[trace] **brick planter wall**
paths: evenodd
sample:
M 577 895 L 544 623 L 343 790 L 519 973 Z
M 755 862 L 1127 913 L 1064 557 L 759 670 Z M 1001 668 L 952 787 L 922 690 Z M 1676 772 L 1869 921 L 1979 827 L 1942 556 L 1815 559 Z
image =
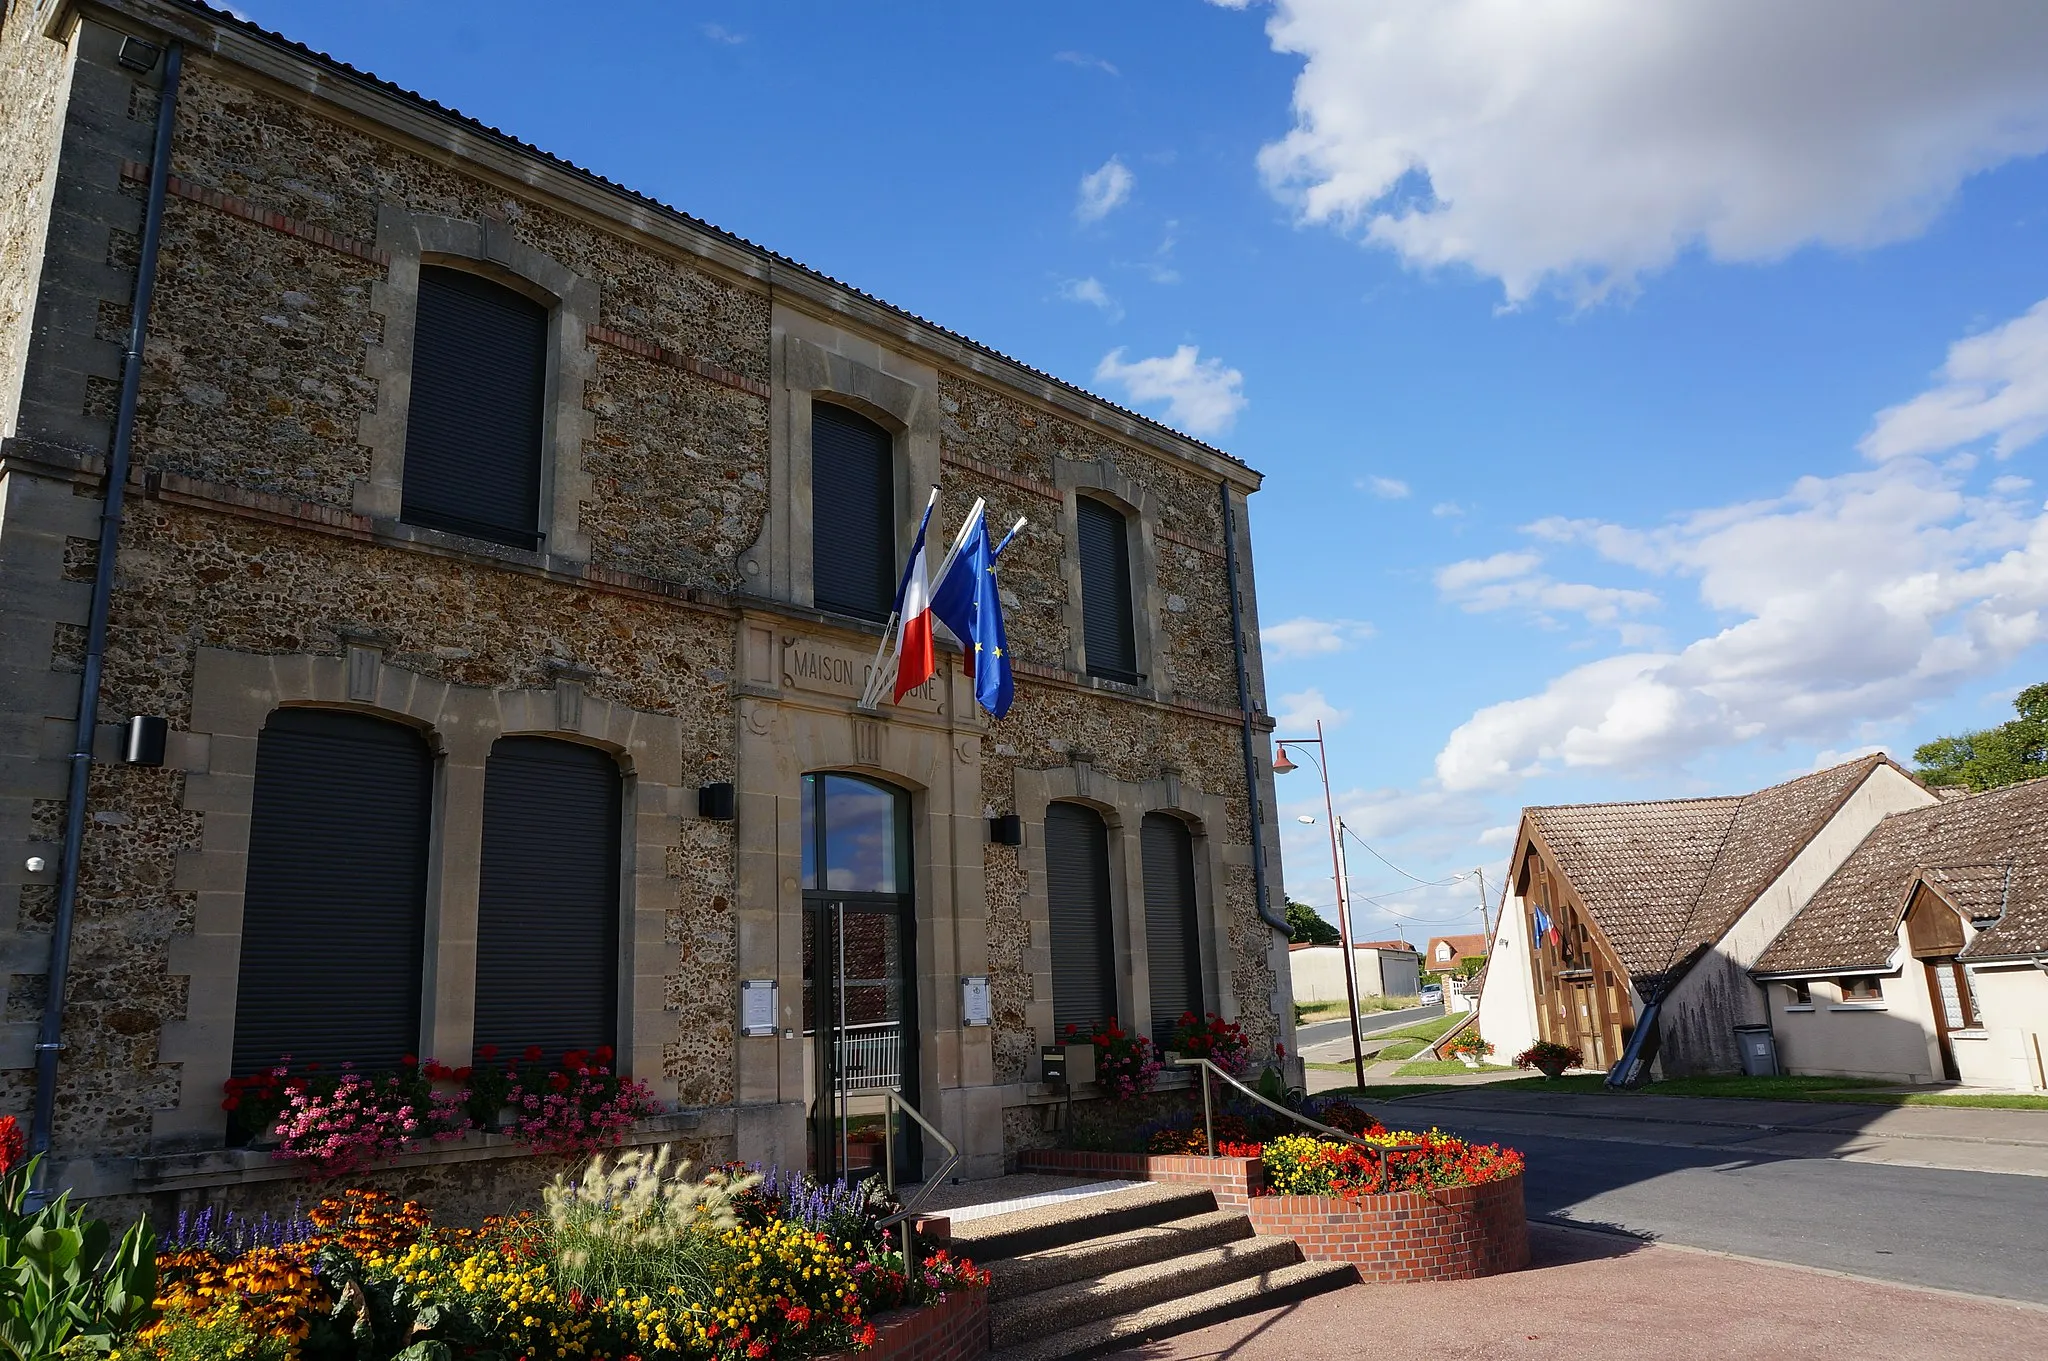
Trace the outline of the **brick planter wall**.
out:
M 1018 1171 L 1193 1184 L 1211 1189 L 1220 1207 L 1243 1209 L 1264 1185 L 1264 1164 L 1257 1158 L 1211 1158 L 1196 1156 L 1163 1156 L 1059 1150 L 1025 1150 L 1018 1155 Z
M 858 1352 L 835 1353 L 818 1360 L 823 1361 L 906 1361 L 982 1361 L 991 1350 L 990 1293 L 986 1288 L 956 1291 L 937 1306 L 893 1311 L 875 1319 L 878 1335 L 874 1347 Z
M 1523 1269 L 1530 1260 L 1521 1175 L 1506 1179 L 1442 1191 L 1364 1197 L 1356 1200 L 1315 1196 L 1264 1196 L 1251 1199 L 1247 1212 L 1258 1233 L 1293 1238 L 1310 1260 L 1352 1262 L 1366 1280 L 1384 1282 L 1467 1279 Z

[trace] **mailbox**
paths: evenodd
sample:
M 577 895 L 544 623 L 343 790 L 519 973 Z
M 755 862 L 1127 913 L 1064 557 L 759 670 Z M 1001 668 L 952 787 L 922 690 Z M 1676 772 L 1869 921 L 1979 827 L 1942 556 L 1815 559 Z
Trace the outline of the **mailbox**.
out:
M 1066 1081 L 1066 1049 L 1062 1046 L 1043 1046 L 1041 1052 L 1041 1082 L 1052 1085 L 1064 1085 Z

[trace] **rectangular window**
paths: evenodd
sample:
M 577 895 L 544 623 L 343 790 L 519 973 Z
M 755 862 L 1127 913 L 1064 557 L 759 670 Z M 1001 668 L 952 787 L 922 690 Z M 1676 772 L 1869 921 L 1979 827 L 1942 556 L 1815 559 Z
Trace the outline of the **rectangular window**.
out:
M 1127 518 L 1118 508 L 1086 495 L 1077 499 L 1078 533 L 1086 670 L 1091 675 L 1130 684 L 1138 682 Z
M 1812 1005 L 1810 981 L 1798 980 L 1800 981 L 1790 981 L 1784 984 L 1788 999 L 1788 1005 L 1807 1006 Z
M 1205 1011 L 1196 910 L 1192 836 L 1186 823 L 1167 813 L 1147 813 L 1142 820 L 1141 833 L 1152 1038 L 1157 1045 L 1167 1045 L 1184 1012 L 1200 1018 Z
M 1110 904 L 1107 827 L 1100 815 L 1084 805 L 1056 802 L 1047 808 L 1044 829 L 1055 1034 L 1064 1042 L 1070 1024 L 1083 1036 L 1113 1016 L 1116 1010 Z
M 1875 1002 L 1884 1000 L 1879 978 L 1868 976 L 1840 979 L 1839 984 L 1843 1000 L 1847 1002 Z
M 526 549 L 537 547 L 549 313 L 541 304 L 480 276 L 445 267 L 421 266 L 403 475 L 401 518 L 407 523 L 442 529 Z
M 877 621 L 886 621 L 892 608 L 897 580 L 894 541 L 895 480 L 892 438 L 888 430 L 854 411 L 820 402 L 812 406 L 812 598 L 819 609 Z

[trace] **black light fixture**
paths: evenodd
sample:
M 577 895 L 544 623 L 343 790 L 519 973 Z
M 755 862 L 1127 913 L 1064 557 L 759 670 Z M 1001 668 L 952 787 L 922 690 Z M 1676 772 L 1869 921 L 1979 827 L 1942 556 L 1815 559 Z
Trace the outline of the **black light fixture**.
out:
M 126 764 L 160 768 L 165 762 L 168 727 L 168 719 L 162 716 L 134 715 L 126 724 L 123 760 Z
M 1023 840 L 1021 818 L 1015 813 L 988 818 L 990 844 L 1010 846 L 1020 846 Z
M 708 820 L 725 821 L 734 821 L 736 805 L 735 785 L 731 782 L 720 782 L 699 786 L 698 811 L 700 817 Z
M 116 58 L 125 67 L 140 72 L 147 72 L 153 69 L 161 53 L 161 46 L 133 36 L 125 36 Z

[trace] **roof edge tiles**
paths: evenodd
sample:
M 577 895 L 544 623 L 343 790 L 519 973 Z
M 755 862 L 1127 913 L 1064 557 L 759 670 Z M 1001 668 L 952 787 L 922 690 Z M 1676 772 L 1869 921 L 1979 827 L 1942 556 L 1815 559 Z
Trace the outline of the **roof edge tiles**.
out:
M 267 77 L 309 98 L 336 104 L 497 173 L 530 189 L 606 213 L 626 229 L 648 235 L 771 285 L 809 294 L 813 302 L 875 327 L 1090 421 L 1232 482 L 1248 492 L 1257 490 L 1264 477 L 1235 455 L 747 239 L 388 80 L 200 0 L 94 0 L 93 6 Z M 44 33 L 59 39 L 82 0 L 59 0 L 44 19 Z M 451 129 L 455 137 L 435 139 L 426 126 L 393 115 L 407 108 Z M 679 239 L 658 229 L 661 224 L 681 228 L 694 239 Z M 564 181 L 550 186 L 531 170 L 548 170 Z M 512 164 L 490 166 L 492 151 L 509 154 Z M 362 98 L 391 105 L 396 108 L 369 107 Z M 579 184 L 595 195 L 574 192 Z

